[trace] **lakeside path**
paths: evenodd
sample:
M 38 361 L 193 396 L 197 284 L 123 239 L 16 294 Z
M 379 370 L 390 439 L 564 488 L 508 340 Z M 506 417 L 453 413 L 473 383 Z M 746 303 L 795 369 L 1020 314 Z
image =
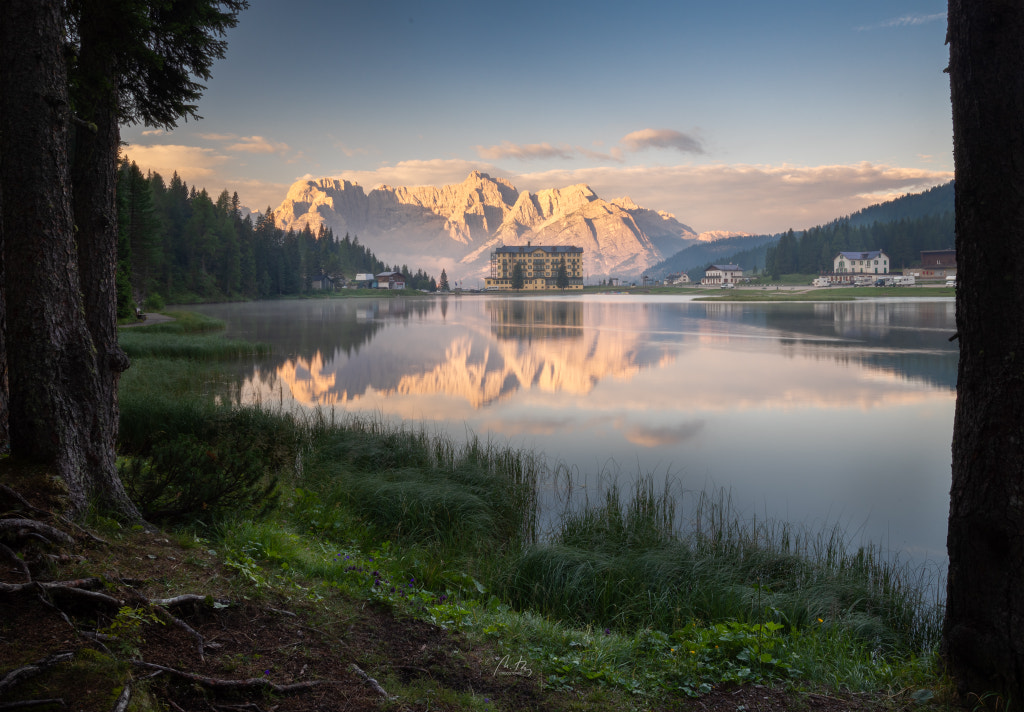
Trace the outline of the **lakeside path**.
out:
M 146 320 L 122 324 L 119 325 L 120 328 L 126 328 L 149 325 L 167 322 L 174 321 L 174 317 L 158 313 L 146 313 Z

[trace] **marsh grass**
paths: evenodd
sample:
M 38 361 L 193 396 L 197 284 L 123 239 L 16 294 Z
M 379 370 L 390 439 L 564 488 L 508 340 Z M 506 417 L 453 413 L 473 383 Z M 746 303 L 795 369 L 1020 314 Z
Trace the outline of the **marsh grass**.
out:
M 308 455 L 303 459 L 303 487 L 319 491 L 323 506 L 347 512 L 367 523 L 377 537 L 395 539 L 407 545 L 428 545 L 449 558 L 459 552 L 473 556 L 532 541 L 536 538 L 537 483 L 542 464 L 534 457 L 471 436 L 464 444 L 421 430 L 394 428 L 374 419 L 346 419 L 342 425 L 329 426 L 323 413 L 311 416 L 306 423 Z
M 598 503 L 589 502 L 565 512 L 547 539 L 524 547 L 504 565 L 494 584 L 504 597 L 518 607 L 534 609 L 579 624 L 593 624 L 626 630 L 648 627 L 672 631 L 694 620 L 712 624 L 730 620 L 758 624 L 770 621 L 795 629 L 821 625 L 832 627 L 883 650 L 912 653 L 927 649 L 937 641 L 942 614 L 938 602 L 925 599 L 929 588 L 925 570 L 908 567 L 872 546 L 854 548 L 839 525 L 819 531 L 798 530 L 788 524 L 740 517 L 725 491 L 698 493 L 692 506 L 684 509 L 681 496 L 670 487 L 658 490 L 649 476 L 638 479 L 627 497 L 615 483 L 609 485 Z

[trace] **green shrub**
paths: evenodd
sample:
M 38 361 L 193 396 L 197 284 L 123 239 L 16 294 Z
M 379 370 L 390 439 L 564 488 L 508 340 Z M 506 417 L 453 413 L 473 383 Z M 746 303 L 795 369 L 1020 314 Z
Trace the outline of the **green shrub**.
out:
M 143 307 L 146 311 L 159 311 L 165 309 L 165 303 L 163 297 L 158 293 L 155 292 L 151 294 L 144 300 Z
M 210 445 L 191 434 L 182 434 L 154 445 L 149 457 L 128 457 L 119 464 L 120 475 L 130 495 L 147 520 L 155 522 L 209 521 L 227 514 L 246 516 L 259 515 L 275 505 L 278 498 L 278 483 L 276 478 L 268 475 L 261 453 L 250 449 Z

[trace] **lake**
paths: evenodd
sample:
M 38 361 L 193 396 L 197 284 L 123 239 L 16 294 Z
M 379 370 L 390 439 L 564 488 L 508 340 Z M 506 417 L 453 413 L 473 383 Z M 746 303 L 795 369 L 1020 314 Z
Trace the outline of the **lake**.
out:
M 672 478 L 687 492 L 723 488 L 743 516 L 780 519 L 816 530 L 840 523 L 853 543 L 873 542 L 905 559 L 944 563 L 957 361 L 953 299 L 887 299 L 826 303 L 735 303 L 694 301 L 691 296 L 607 295 L 536 297 L 473 295 L 422 298 L 332 299 L 189 307 L 227 321 L 227 336 L 271 343 L 275 356 L 246 367 L 239 375 L 242 400 L 292 408 L 332 408 L 345 413 L 419 425 L 460 440 L 469 432 L 494 442 L 543 451 L 549 463 L 570 467 L 584 491 L 593 492 L 613 478 L 624 484 L 643 474 Z

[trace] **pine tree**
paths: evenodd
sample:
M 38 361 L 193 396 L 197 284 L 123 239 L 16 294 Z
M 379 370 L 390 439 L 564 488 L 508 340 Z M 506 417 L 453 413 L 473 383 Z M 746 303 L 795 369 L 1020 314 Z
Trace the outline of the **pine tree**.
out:
M 557 274 L 556 282 L 556 286 L 563 291 L 569 286 L 569 279 L 567 267 L 564 256 L 560 262 Z
M 450 291 L 448 280 L 446 272 L 443 268 L 437 288 L 439 291 L 446 292 Z
M 516 290 L 521 290 L 525 284 L 523 267 L 521 263 L 517 261 L 513 268 L 511 278 L 511 287 Z

